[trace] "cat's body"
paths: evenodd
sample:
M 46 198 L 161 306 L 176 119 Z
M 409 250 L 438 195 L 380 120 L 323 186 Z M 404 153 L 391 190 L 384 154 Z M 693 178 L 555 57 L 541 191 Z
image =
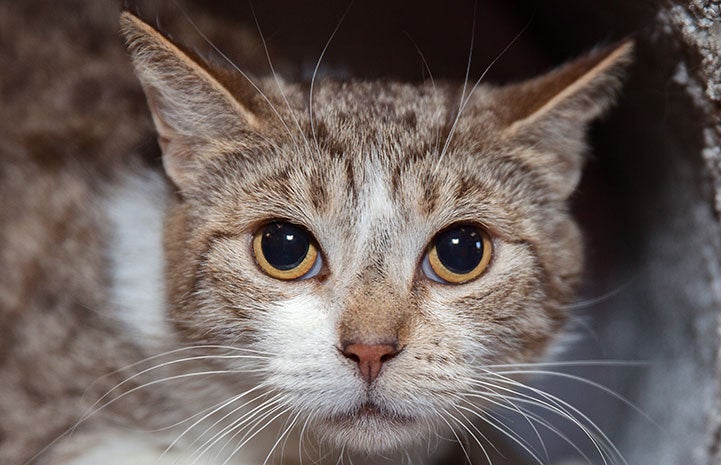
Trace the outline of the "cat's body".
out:
M 454 437 L 474 432 L 471 421 L 500 389 L 514 388 L 509 379 L 491 373 L 493 365 L 536 361 L 560 335 L 565 318 L 560 306 L 570 300 L 582 268 L 581 240 L 565 203 L 579 179 L 586 124 L 607 108 L 631 49 L 629 44 L 591 54 L 535 81 L 502 88 L 443 83 L 345 82 L 325 80 L 307 84 L 287 84 L 273 77 L 250 81 L 235 70 L 205 65 L 129 13 L 123 14 L 123 30 L 158 131 L 167 177 L 138 154 L 137 135 L 150 130 L 138 89 L 125 80 L 114 83 L 125 91 L 99 97 L 119 101 L 117 120 L 106 102 L 109 126 L 87 137 L 93 144 L 81 145 L 83 122 L 78 122 L 77 146 L 60 145 L 73 128 L 63 127 L 45 146 L 35 131 L 53 134 L 40 117 L 23 119 L 20 128 L 5 127 L 0 187 L 3 278 L 0 282 L 0 310 L 3 332 L 0 348 L 0 460 L 4 463 L 92 464 L 215 463 L 261 464 L 269 455 L 288 464 L 310 459 L 334 464 L 340 455 L 354 463 L 399 462 L 407 456 L 420 463 L 441 462 Z M 318 258 L 300 279 L 287 280 L 270 275 L 255 243 L 269 224 L 297 225 L 310 236 Z M 479 274 L 453 285 L 440 279 L 428 257 L 438 234 L 463 226 L 482 234 L 488 258 Z M 111 70 L 123 60 L 118 54 L 98 59 L 99 69 Z

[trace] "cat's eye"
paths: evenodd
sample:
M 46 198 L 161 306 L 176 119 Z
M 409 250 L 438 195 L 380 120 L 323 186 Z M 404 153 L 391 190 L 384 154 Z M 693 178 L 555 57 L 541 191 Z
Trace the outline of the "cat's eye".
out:
M 257 231 L 253 238 L 253 253 L 260 268 L 271 277 L 282 280 L 306 279 L 317 275 L 322 266 L 322 260 L 311 235 L 303 228 L 288 222 L 277 221 L 266 224 Z
M 422 264 L 422 269 L 427 277 L 441 283 L 461 284 L 472 280 L 480 276 L 487 268 L 490 263 L 492 255 L 492 242 L 487 232 L 480 226 L 465 224 L 459 224 L 447 228 L 440 232 L 433 238 Z

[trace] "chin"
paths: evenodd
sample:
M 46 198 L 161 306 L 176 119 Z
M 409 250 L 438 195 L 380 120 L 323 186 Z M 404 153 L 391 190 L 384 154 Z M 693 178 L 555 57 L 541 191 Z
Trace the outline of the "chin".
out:
M 356 410 L 316 420 L 316 430 L 324 441 L 348 450 L 370 454 L 380 454 L 389 453 L 419 442 L 426 438 L 432 430 L 431 424 L 427 419 L 423 418 L 399 415 L 384 411 L 373 405 L 365 405 Z

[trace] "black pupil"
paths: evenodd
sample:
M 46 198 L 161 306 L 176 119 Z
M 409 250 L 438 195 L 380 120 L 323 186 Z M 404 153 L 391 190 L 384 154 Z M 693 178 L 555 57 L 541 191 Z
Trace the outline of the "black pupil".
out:
M 307 233 L 299 227 L 289 223 L 279 222 L 274 222 L 265 226 L 262 233 L 261 246 L 263 254 L 267 262 L 278 270 L 285 271 L 296 268 L 305 258 L 309 249 L 310 241 Z
M 436 253 L 441 263 L 450 271 L 457 274 L 465 274 L 471 272 L 482 260 L 484 248 L 483 243 L 483 237 L 478 228 L 470 226 L 460 226 L 449 229 L 438 234 L 435 240 Z

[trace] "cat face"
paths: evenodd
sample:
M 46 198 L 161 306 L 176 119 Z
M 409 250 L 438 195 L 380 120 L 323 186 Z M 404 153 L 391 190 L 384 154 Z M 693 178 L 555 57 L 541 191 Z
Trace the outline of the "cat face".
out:
M 170 312 L 179 333 L 189 340 L 245 348 L 265 354 L 254 380 L 279 398 L 290 414 L 309 419 L 308 427 L 333 444 L 368 452 L 382 452 L 421 438 L 436 428 L 457 427 L 467 408 L 479 405 L 478 386 L 495 364 L 531 361 L 540 357 L 558 334 L 565 318 L 559 307 L 569 300 L 583 264 L 578 230 L 566 212 L 566 198 L 578 182 L 585 125 L 607 106 L 620 68 L 629 60 L 630 44 L 597 52 L 533 81 L 502 88 L 479 87 L 464 95 L 458 85 L 415 85 L 385 82 L 315 82 L 310 100 L 306 86 L 286 84 L 271 79 L 249 82 L 242 76 L 211 68 L 179 49 L 147 25 L 127 13 L 123 17 L 125 33 L 158 128 L 167 173 L 179 189 L 179 202 L 170 210 L 165 231 Z

